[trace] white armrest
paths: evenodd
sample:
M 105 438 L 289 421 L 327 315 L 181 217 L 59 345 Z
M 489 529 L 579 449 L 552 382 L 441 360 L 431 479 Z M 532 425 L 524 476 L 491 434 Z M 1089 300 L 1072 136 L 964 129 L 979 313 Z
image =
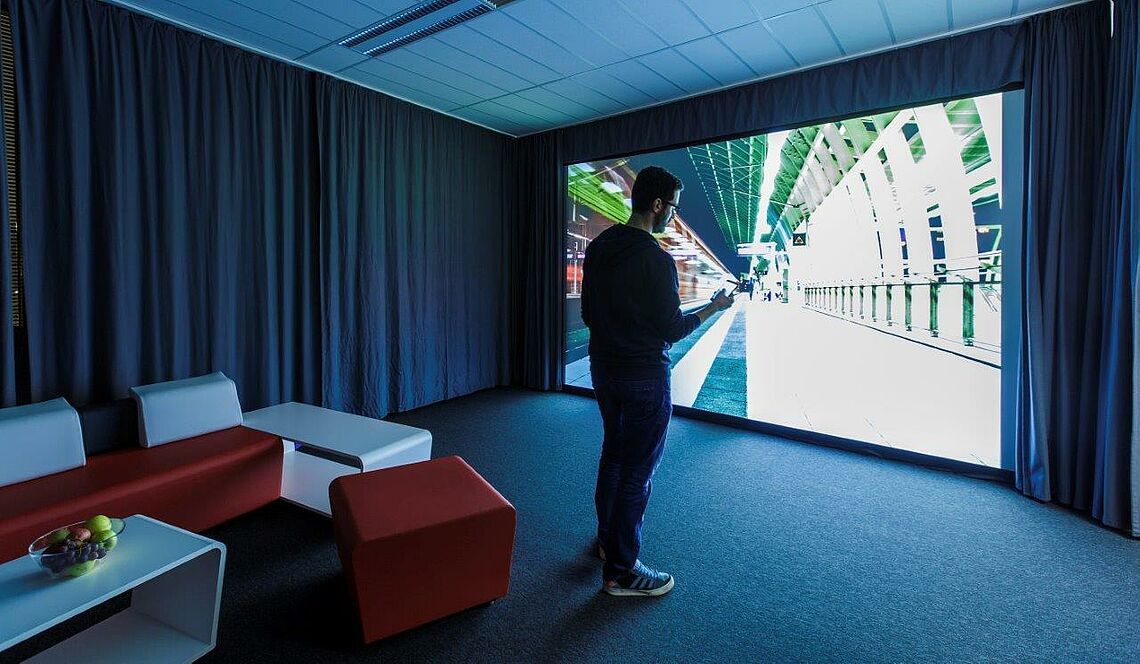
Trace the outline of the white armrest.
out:
M 220 371 L 209 375 L 131 388 L 131 393 L 138 405 L 140 436 L 140 444 L 144 447 L 152 447 L 241 425 L 243 420 L 235 383 Z
M 23 406 L 0 409 L 0 486 L 5 486 L 83 466 L 85 461 L 82 433 L 77 412 L 64 398 Z

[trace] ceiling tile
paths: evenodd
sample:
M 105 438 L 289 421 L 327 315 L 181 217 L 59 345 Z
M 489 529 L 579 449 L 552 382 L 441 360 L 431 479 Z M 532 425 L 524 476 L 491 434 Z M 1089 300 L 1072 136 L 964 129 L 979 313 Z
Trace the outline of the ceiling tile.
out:
M 619 80 L 626 82 L 641 91 L 653 97 L 658 101 L 664 101 L 685 95 L 685 91 L 636 60 L 628 60 L 602 68 L 601 70 Z
M 352 68 L 339 74 L 343 78 L 354 81 L 371 88 L 397 96 L 414 103 L 446 112 L 458 108 L 463 105 L 451 100 L 442 98 L 416 87 L 407 86 L 402 83 L 356 68 Z
M 621 102 L 579 82 L 572 79 L 563 79 L 546 84 L 541 87 L 566 98 L 581 102 L 598 111 L 599 115 L 608 115 L 623 110 L 627 107 Z
M 532 86 L 532 83 L 503 69 L 466 52 L 458 50 L 435 38 L 429 38 L 407 46 L 403 49 L 444 64 L 469 74 L 503 90 L 514 91 Z
M 368 57 L 335 43 L 334 44 L 298 59 L 298 61 L 312 67 L 331 72 L 336 72 L 364 61 Z
M 578 75 L 570 79 L 603 94 L 631 108 L 645 105 L 657 102 L 655 98 L 641 91 L 627 82 L 617 79 L 601 70 L 593 70 Z
M 356 0 L 322 0 L 318 3 L 312 4 L 317 10 L 331 17 L 356 29 L 366 27 L 382 19 L 388 13 L 370 7 Z
M 711 77 L 706 72 L 672 49 L 667 49 L 654 53 L 645 55 L 637 60 L 660 75 L 668 79 L 688 93 L 702 92 L 720 86 L 719 82 Z
M 812 6 L 767 19 L 765 23 L 776 38 L 795 58 L 800 64 L 805 66 L 819 63 L 839 57 L 843 55 L 827 27 Z
M 115 4 L 147 12 L 172 22 L 186 26 L 242 44 L 254 49 L 291 60 L 304 54 L 306 51 L 270 36 L 239 26 L 210 14 L 167 0 L 116 0 Z
M 847 54 L 861 53 L 893 44 L 890 32 L 881 11 L 875 6 L 869 12 L 867 0 L 830 0 L 819 5 L 818 8 L 842 45 Z
M 682 0 L 613 0 L 620 3 L 670 45 L 675 45 L 709 35 L 709 31 L 696 17 Z
M 762 23 L 756 23 L 723 33 L 719 37 L 725 44 L 743 59 L 757 75 L 766 76 L 794 69 L 800 66 L 768 31 Z
M 470 106 L 475 110 L 480 110 L 492 115 L 504 118 L 521 125 L 528 126 L 549 124 L 550 121 L 540 116 L 525 111 L 521 111 L 499 103 L 494 100 L 489 100 Z
M 768 18 L 810 6 L 820 0 L 747 0 L 760 18 Z M 866 0 L 869 2 L 874 2 L 874 0 Z
M 897 43 L 902 43 L 944 33 L 949 30 L 946 0 L 883 0 Z
M 746 0 L 687 0 L 688 7 L 714 33 L 734 28 L 756 21 L 758 17 Z
M 505 95 L 492 100 L 500 105 L 516 111 L 526 113 L 554 125 L 569 123 L 575 121 L 576 117 L 562 109 L 552 108 L 519 95 Z
M 408 88 L 432 94 L 439 98 L 453 102 L 457 105 L 467 105 L 479 102 L 480 97 L 452 87 L 444 83 L 432 80 L 421 75 L 375 58 L 371 58 L 348 71 L 363 71 L 371 73 L 384 79 L 398 83 Z
M 585 24 L 545 0 L 527 0 L 523 2 L 515 2 L 505 7 L 503 12 L 591 64 L 595 66 L 601 66 L 627 59 L 628 55 L 592 29 L 590 25 Z
M 995 20 L 1007 18 L 1012 14 L 1013 0 L 989 0 L 985 1 L 973 0 L 953 0 L 952 7 L 952 21 L 954 29 L 966 28 Z
M 488 37 L 466 26 L 459 26 L 437 34 L 439 40 L 457 49 L 474 55 L 529 81 L 533 84 L 539 84 L 562 78 L 558 73 L 548 68 Z
M 1030 12 L 1049 9 L 1070 3 L 1074 0 L 1016 0 L 1016 6 L 1014 10 L 1016 14 L 1022 14 Z
M 341 39 L 356 30 L 354 26 L 343 23 L 322 13 L 293 0 L 236 0 L 239 4 L 261 12 L 293 26 L 315 34 L 327 40 L 333 41 Z
M 568 76 L 588 70 L 592 68 L 588 63 L 549 39 L 530 29 L 502 12 L 492 12 L 466 24 L 470 28 L 519 52 L 564 76 Z
M 533 101 L 547 107 L 561 111 L 578 119 L 593 117 L 597 115 L 599 111 L 578 99 L 572 100 L 541 87 L 537 87 L 517 92 L 515 96 Z
M 269 37 L 305 52 L 313 51 L 326 45 L 328 40 L 269 15 L 229 0 L 199 0 L 193 3 L 194 8 L 232 24 Z
M 675 50 L 717 80 L 720 85 L 728 85 L 756 77 L 755 72 L 739 58 L 735 52 L 715 37 L 709 37 L 678 46 Z
M 665 42 L 621 5 L 611 0 L 549 0 L 552 4 L 558 7 L 564 12 L 587 22 L 593 30 L 608 40 L 631 57 L 658 50 L 667 46 Z
M 382 61 L 394 64 L 407 70 L 450 86 L 481 98 L 491 98 L 501 95 L 506 91 L 495 86 L 405 49 L 398 49 L 379 57 Z
M 517 136 L 534 131 L 534 127 L 530 125 L 519 124 L 495 114 L 471 107 L 465 107 L 452 112 L 456 117 L 507 132 Z

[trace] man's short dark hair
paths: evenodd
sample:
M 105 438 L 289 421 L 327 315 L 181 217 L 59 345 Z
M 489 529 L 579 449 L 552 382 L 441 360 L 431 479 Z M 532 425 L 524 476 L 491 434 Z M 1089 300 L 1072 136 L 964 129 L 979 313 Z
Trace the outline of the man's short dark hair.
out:
M 632 188 L 631 199 L 633 212 L 642 213 L 650 211 L 654 200 L 660 199 L 664 202 L 671 201 L 675 192 L 683 189 L 683 185 L 680 179 L 668 171 L 658 166 L 649 166 L 642 169 L 637 175 Z

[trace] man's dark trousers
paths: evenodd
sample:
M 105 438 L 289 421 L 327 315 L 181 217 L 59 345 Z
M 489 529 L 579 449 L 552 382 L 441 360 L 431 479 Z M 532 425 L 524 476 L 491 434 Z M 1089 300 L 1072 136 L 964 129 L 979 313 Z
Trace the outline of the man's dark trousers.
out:
M 652 488 L 652 477 L 661 459 L 672 408 L 669 377 L 628 379 L 595 365 L 591 369 L 593 386 L 603 421 L 604 437 L 595 497 L 598 520 L 598 538 L 607 555 L 602 577 L 606 581 L 623 576 L 633 569 L 640 550 L 643 517 Z

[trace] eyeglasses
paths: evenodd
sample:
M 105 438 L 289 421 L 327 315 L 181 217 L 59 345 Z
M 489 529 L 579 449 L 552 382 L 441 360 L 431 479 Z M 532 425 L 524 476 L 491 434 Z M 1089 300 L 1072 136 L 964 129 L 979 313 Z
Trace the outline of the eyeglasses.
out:
M 674 214 L 679 214 L 681 209 L 677 204 L 670 202 L 665 202 L 665 204 L 672 207 L 673 213 Z

